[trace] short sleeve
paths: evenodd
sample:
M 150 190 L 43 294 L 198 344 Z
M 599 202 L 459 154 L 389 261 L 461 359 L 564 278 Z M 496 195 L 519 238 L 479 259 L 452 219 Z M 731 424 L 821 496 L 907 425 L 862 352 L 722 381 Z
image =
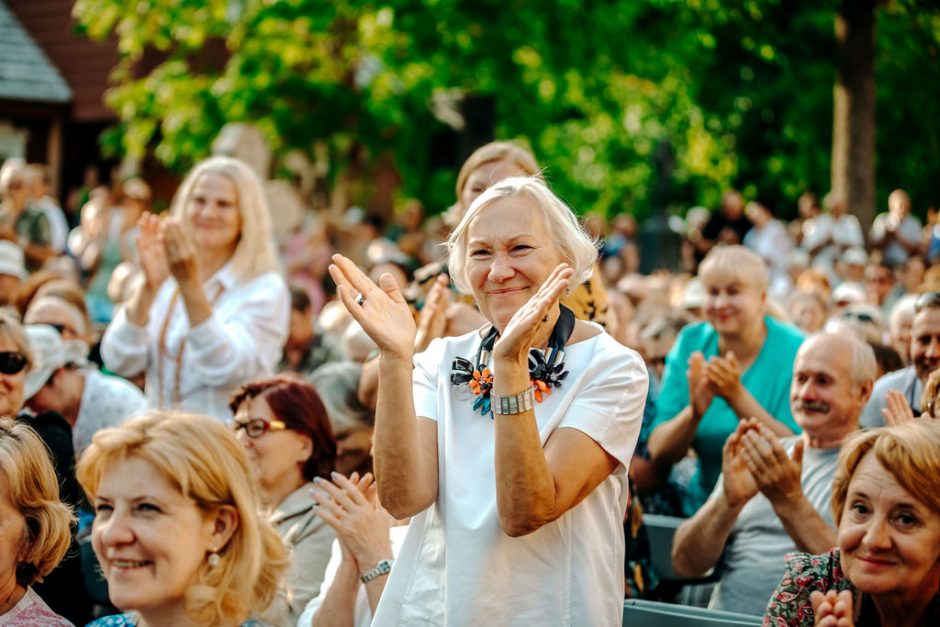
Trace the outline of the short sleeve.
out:
M 579 391 L 558 426 L 578 429 L 592 438 L 609 454 L 628 467 L 639 435 L 648 388 L 648 377 L 646 369 L 640 357 L 632 351 L 623 352 L 593 360 L 590 373 L 584 379 L 591 382 Z
M 415 410 L 415 415 L 438 421 L 438 383 L 441 368 L 445 366 L 440 362 L 444 357 L 444 351 L 446 344 L 444 339 L 434 339 L 425 351 L 414 356 L 413 387 L 413 399 Z

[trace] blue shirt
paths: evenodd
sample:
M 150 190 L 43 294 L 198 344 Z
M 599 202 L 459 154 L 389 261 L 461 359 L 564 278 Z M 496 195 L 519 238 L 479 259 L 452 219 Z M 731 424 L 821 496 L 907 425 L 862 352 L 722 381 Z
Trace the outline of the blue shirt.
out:
M 741 377 L 742 384 L 768 413 L 796 433 L 801 432 L 792 416 L 789 399 L 793 363 L 804 336 L 796 327 L 765 316 L 767 336 L 756 359 Z M 681 331 L 667 356 L 660 394 L 656 401 L 656 415 L 652 429 L 674 418 L 689 404 L 688 380 L 686 374 L 688 360 L 695 351 L 701 352 L 706 360 L 718 354 L 719 335 L 710 323 L 704 322 L 686 326 Z M 698 426 L 692 445 L 699 459 L 699 471 L 692 480 L 684 509 L 687 515 L 694 513 L 712 491 L 721 471 L 722 449 L 725 442 L 737 427 L 739 419 L 724 399 L 716 396 Z

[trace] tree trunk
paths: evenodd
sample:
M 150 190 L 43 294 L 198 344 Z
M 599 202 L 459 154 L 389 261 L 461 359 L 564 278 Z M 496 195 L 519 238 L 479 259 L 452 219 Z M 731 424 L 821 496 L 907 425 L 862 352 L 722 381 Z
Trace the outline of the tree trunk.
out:
M 835 24 L 837 47 L 837 74 L 834 92 L 834 108 L 831 180 L 832 191 L 835 196 L 846 200 L 849 210 L 857 216 L 866 232 L 875 214 L 875 131 L 876 127 L 875 108 L 875 10 L 878 0 L 842 0 Z

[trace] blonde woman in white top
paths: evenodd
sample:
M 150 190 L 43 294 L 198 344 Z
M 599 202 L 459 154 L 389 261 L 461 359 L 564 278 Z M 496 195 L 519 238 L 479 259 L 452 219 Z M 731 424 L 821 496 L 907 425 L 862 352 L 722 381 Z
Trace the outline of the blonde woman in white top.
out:
M 137 245 L 142 271 L 139 282 L 106 331 L 100 348 L 106 367 L 128 378 L 145 372 L 148 404 L 156 408 L 179 408 L 208 414 L 223 420 L 232 419 L 228 406 L 229 394 L 243 382 L 272 374 L 288 332 L 290 295 L 278 271 L 270 227 L 269 213 L 258 176 L 243 162 L 229 157 L 213 157 L 196 165 L 183 182 L 165 220 L 148 213 L 140 219 Z

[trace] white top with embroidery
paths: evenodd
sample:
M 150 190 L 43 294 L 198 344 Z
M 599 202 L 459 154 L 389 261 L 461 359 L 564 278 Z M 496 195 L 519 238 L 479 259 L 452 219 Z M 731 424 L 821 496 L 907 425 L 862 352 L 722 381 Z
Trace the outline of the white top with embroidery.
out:
M 84 369 L 85 385 L 76 421 L 72 431 L 74 451 L 77 459 L 90 444 L 95 433 L 101 429 L 116 426 L 133 417 L 140 415 L 146 409 L 146 400 L 142 392 L 134 385 L 128 381 L 119 377 L 106 375 L 92 368 Z
M 534 408 L 542 445 L 557 428 L 573 428 L 585 433 L 622 464 L 585 499 L 555 521 L 530 534 L 512 539 L 499 526 L 496 499 L 494 420 L 472 410 L 474 397 L 465 386 L 450 383 L 451 365 L 456 356 L 474 360 L 481 336 L 475 332 L 463 336 L 434 341 L 427 351 L 415 357 L 414 394 L 416 414 L 437 421 L 439 494 L 434 506 L 414 517 L 376 612 L 373 625 L 520 625 L 620 625 L 622 616 L 624 581 L 624 536 L 622 524 L 628 497 L 627 470 L 637 441 L 648 384 L 646 368 L 637 353 L 621 345 L 605 332 L 567 347 L 564 363 L 570 375 Z M 525 419 L 506 415 L 498 420 Z
M 146 327 L 140 327 L 129 322 L 122 306 L 104 334 L 101 346 L 102 361 L 111 370 L 128 378 L 146 372 L 146 399 L 149 407 L 174 408 L 207 414 L 228 422 L 232 416 L 228 406 L 230 394 L 242 383 L 273 374 L 289 330 L 289 293 L 281 276 L 273 271 L 247 281 L 237 281 L 230 262 L 203 284 L 208 297 L 214 303 L 212 315 L 194 328 L 190 328 L 182 297 L 174 298 L 177 288 L 175 279 L 167 279 L 157 292 Z M 166 333 L 164 357 L 160 361 L 159 338 L 168 313 L 171 317 Z M 181 345 L 183 350 L 178 377 L 176 363 Z M 178 382 L 179 398 L 173 398 Z

